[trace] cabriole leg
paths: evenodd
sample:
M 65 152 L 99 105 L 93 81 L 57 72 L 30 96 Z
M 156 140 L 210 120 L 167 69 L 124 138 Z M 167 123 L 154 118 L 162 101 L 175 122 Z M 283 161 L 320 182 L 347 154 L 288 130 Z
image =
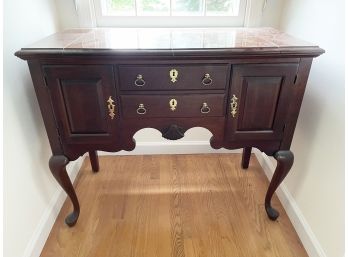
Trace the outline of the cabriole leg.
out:
M 93 172 L 98 172 L 99 170 L 99 163 L 97 151 L 89 151 L 89 155 L 90 161 L 92 168 Z
M 73 205 L 73 212 L 68 215 L 65 220 L 66 224 L 69 226 L 74 226 L 76 223 L 79 216 L 80 210 L 80 208 L 78 200 L 74 189 L 66 170 L 66 166 L 69 162 L 68 158 L 66 156 L 62 155 L 55 155 L 50 158 L 49 163 L 50 170 L 57 181 L 67 194 L 71 200 Z
M 275 220 L 279 217 L 279 212 L 271 206 L 271 200 L 274 193 L 280 184 L 284 179 L 290 170 L 293 164 L 294 158 L 294 154 L 290 151 L 282 151 L 275 152 L 274 157 L 277 161 L 277 166 L 269 186 L 265 199 L 265 208 L 268 216 L 271 220 Z
M 252 149 L 252 147 L 245 147 L 244 149 L 243 147 L 242 161 L 242 165 L 241 165 L 243 169 L 247 169 L 249 167 L 249 163 Z

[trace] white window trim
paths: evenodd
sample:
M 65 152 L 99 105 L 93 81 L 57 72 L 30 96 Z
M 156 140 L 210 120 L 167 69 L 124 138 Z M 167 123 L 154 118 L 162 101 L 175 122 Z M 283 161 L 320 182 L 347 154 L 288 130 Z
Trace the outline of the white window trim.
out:
M 240 9 L 244 12 L 239 18 L 233 19 L 234 17 L 209 16 L 199 17 L 165 17 L 158 25 L 158 17 L 110 17 L 106 16 L 102 17 L 97 17 L 99 12 L 101 15 L 101 9 L 94 4 L 94 0 L 74 0 L 79 21 L 80 28 L 109 27 L 244 27 L 255 27 L 260 25 L 262 16 L 262 11 L 267 0 L 241 0 Z
M 204 27 L 211 26 L 215 27 L 224 26 L 243 26 L 244 22 L 244 16 L 245 12 L 246 0 L 240 0 L 239 16 L 194 16 L 196 17 L 188 16 L 164 16 L 160 17 L 148 16 L 110 16 L 102 15 L 102 8 L 99 0 L 94 0 L 94 5 L 96 16 L 96 22 L 98 27 L 108 27 L 106 26 L 118 27 L 122 26 L 123 27 Z

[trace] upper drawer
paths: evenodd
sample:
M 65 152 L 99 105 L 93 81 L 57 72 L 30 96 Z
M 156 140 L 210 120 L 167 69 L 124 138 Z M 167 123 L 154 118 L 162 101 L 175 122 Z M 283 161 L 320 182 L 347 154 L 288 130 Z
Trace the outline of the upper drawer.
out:
M 212 89 L 224 89 L 228 83 L 228 74 L 229 66 L 224 64 L 220 65 L 215 65 L 137 65 L 125 65 L 119 66 L 119 78 L 121 90 L 189 90 Z

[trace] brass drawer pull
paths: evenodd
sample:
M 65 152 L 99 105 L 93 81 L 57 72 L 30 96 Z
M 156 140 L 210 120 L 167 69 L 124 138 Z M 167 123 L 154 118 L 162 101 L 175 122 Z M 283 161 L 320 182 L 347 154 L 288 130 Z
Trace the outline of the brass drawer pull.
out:
M 144 108 L 144 104 L 139 104 L 139 107 L 137 109 L 137 114 L 142 115 L 146 114 L 147 111 L 145 107 Z
M 110 119 L 114 119 L 115 113 L 115 107 L 114 103 L 113 105 L 114 101 L 110 95 L 107 101 L 108 105 L 107 105 L 109 112 L 109 116 L 112 118 Z
M 237 102 L 238 98 L 233 94 L 233 98 L 232 96 L 231 101 L 230 107 L 231 105 L 231 110 L 232 118 L 233 116 L 234 118 L 237 113 L 238 104 Z
M 206 73 L 208 74 L 205 74 L 203 80 L 202 78 L 202 83 L 205 87 L 206 86 L 212 85 L 213 81 L 210 75 L 211 74 Z
M 203 103 L 203 106 L 201 108 L 201 112 L 202 114 L 206 114 L 210 112 L 210 108 L 207 103 Z
M 144 86 L 146 82 L 145 81 L 143 78 L 144 77 L 140 74 L 138 74 L 136 80 L 134 82 L 135 85 L 139 87 L 140 87 Z

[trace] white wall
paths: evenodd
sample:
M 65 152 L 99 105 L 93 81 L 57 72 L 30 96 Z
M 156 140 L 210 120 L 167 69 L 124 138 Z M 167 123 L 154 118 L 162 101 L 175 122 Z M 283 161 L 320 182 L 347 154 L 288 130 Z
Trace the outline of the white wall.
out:
M 55 0 L 57 9 L 58 17 L 58 21 L 61 28 L 62 29 L 74 28 L 78 28 L 79 26 L 79 21 L 77 13 L 76 7 L 73 0 Z M 78 2 L 80 1 L 76 1 L 76 3 Z M 85 1 L 87 0 L 82 0 Z
M 267 0 L 266 4 L 263 9 L 262 12 L 262 17 L 259 25 L 264 27 L 268 27 L 279 28 L 282 15 L 282 9 L 285 1 L 283 0 Z
M 284 0 L 247 0 L 247 5 L 245 21 L 245 27 L 258 27 L 260 26 L 267 27 L 279 28 L 280 18 Z
M 58 27 L 54 0 L 37 0 L 33 1 L 17 0 L 5 0 L 4 5 L 4 44 L 3 48 L 4 60 L 4 79 L 3 83 L 4 93 L 4 236 L 4 253 L 6 257 L 22 257 L 47 206 L 58 187 L 48 168 L 48 162 L 51 152 L 34 92 L 28 68 L 26 63 L 13 55 L 16 50 L 56 31 Z
M 327 1 L 323 0 L 287 0 L 284 5 L 281 23 L 281 29 L 295 36 L 317 44 L 326 50 L 325 54 L 314 60 L 307 87 L 292 146 L 295 157 L 294 166 L 285 181 L 286 185 L 302 212 L 328 257 L 342 257 L 344 252 L 344 52 L 345 46 L 344 39 L 344 0 Z

